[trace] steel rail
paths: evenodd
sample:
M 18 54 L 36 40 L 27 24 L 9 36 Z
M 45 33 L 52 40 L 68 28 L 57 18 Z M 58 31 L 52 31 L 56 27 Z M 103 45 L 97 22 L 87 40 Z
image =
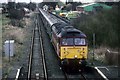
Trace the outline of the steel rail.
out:
M 31 76 L 31 72 L 32 64 L 33 52 L 34 39 L 35 35 L 35 26 L 33 29 L 33 33 L 31 46 L 30 49 L 31 47 L 31 51 L 29 55 L 29 60 L 28 64 L 29 62 L 28 67 L 28 72 L 27 79 L 30 80 Z
M 41 27 L 43 27 L 39 25 L 39 23 L 36 24 L 39 26 L 38 28 L 40 39 L 41 52 L 42 60 L 43 67 L 44 73 L 44 79 L 47 80 L 48 80 L 47 68 L 46 63 L 44 51 L 43 41 L 42 36 L 42 32 Z M 38 17 L 40 17 L 39 15 Z
M 87 79 L 82 73 L 80 74 L 84 80 L 88 80 Z
M 69 80 L 69 78 L 66 72 L 63 71 L 65 78 L 65 80 Z

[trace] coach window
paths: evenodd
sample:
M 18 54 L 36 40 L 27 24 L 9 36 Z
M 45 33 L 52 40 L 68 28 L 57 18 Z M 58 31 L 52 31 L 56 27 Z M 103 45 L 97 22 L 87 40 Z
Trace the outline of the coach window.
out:
M 75 45 L 85 45 L 85 39 L 83 38 L 75 38 Z

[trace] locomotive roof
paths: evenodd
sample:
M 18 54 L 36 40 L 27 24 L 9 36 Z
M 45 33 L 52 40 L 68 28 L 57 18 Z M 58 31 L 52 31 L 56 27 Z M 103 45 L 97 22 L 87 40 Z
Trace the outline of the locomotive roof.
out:
M 55 26 L 56 29 L 58 34 L 60 35 L 58 36 L 65 37 L 70 36 L 68 37 L 72 36 L 85 37 L 87 36 L 79 30 L 70 25 L 66 23 L 63 23 L 59 22 L 61 23 L 56 23 L 52 26 Z
M 62 31 L 61 33 L 61 37 L 75 37 L 73 36 L 78 37 L 86 37 L 86 35 L 82 32 L 80 30 L 76 29 L 73 27 L 74 28 L 69 28 Z

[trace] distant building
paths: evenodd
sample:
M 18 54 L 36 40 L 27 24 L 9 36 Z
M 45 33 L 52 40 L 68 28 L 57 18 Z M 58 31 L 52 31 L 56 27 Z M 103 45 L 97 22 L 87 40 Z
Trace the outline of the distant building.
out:
M 99 11 L 102 9 L 111 9 L 112 7 L 105 4 L 99 3 L 88 3 L 90 4 L 85 4 L 77 6 L 76 9 L 78 11 L 82 12 L 82 13 L 86 12 L 90 12 Z
M 73 2 L 73 0 L 68 0 L 68 2 Z
M 12 0 L 8 0 L 8 2 L 14 2 Z
M 8 2 L 15 2 L 15 0 L 8 0 Z
M 60 2 L 60 0 L 43 0 L 43 2 Z
M 43 4 L 43 6 L 46 5 L 48 6 L 48 10 L 55 9 L 57 7 L 55 6 L 59 4 L 57 3 L 61 1 L 59 0 L 43 0 L 42 6 Z
M 71 3 L 72 5 L 73 1 L 74 0 L 66 0 L 66 4 L 67 4 Z
M 43 6 L 43 10 L 48 11 L 48 7 L 49 6 L 45 5 Z
M 57 4 L 55 10 L 58 11 L 60 11 L 60 9 L 58 5 Z

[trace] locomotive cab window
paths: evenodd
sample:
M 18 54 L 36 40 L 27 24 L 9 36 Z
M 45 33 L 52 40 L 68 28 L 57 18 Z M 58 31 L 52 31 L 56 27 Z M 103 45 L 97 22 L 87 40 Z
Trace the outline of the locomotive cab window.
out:
M 74 39 L 75 45 L 85 45 L 85 39 L 83 38 L 76 38 Z
M 77 45 L 75 46 L 80 45 L 86 45 L 85 39 L 83 38 L 63 38 L 61 42 L 62 45 Z
M 62 39 L 62 45 L 74 45 L 73 40 L 73 38 L 66 38 Z

